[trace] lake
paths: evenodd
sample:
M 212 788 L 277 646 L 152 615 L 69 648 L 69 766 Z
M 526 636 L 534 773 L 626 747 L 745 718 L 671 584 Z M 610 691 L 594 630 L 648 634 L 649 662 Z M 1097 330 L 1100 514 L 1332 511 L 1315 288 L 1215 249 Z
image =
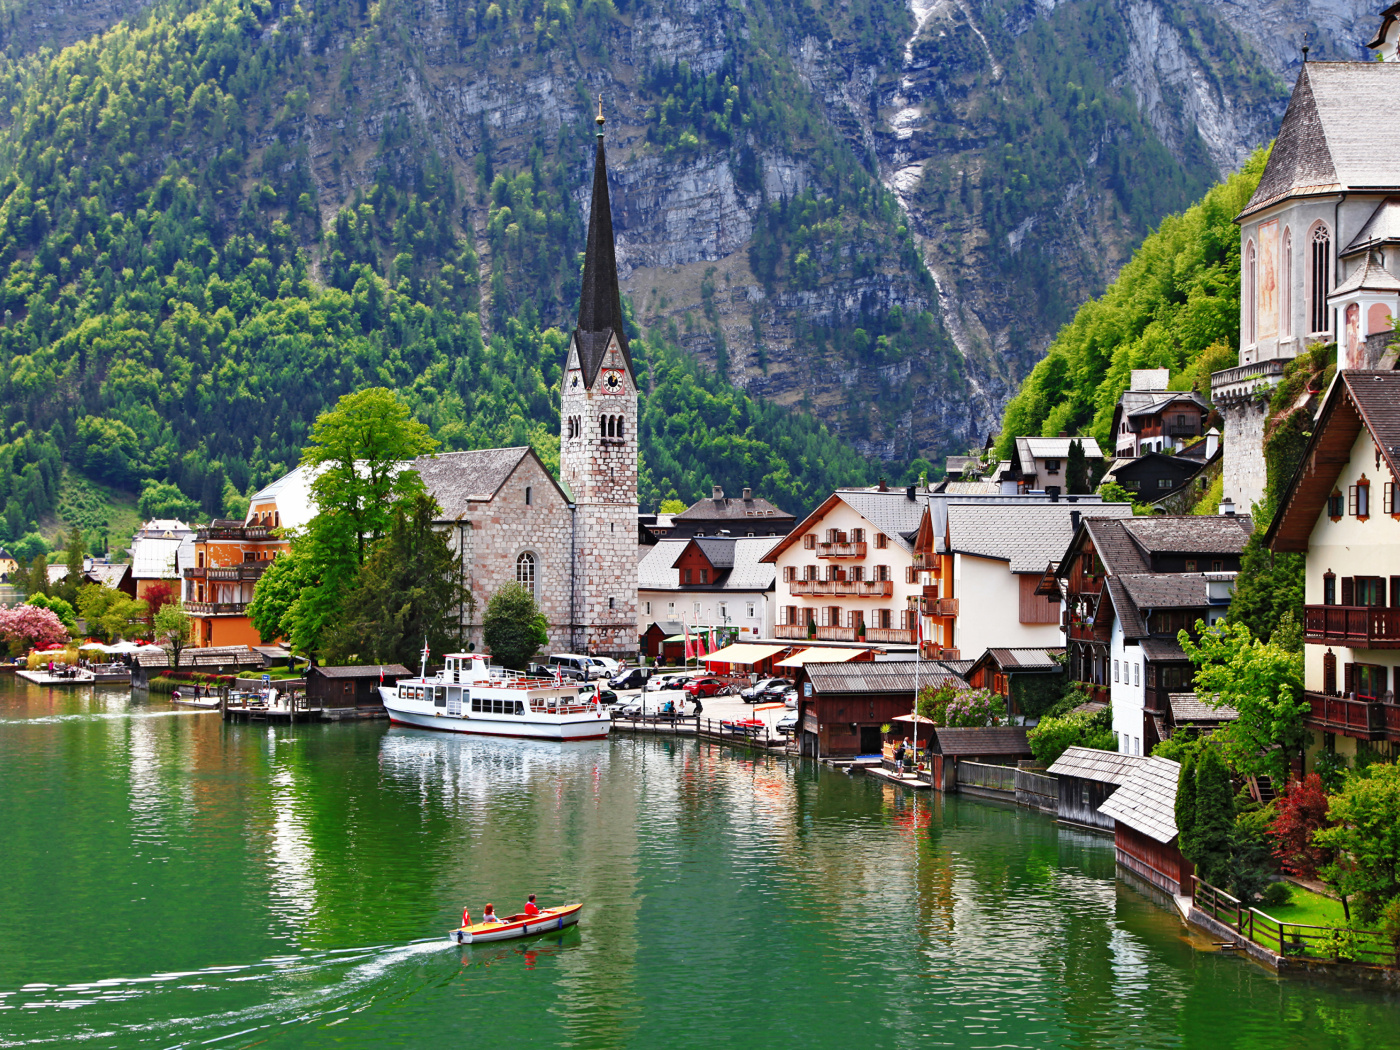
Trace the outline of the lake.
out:
M 0 1046 L 187 1047 L 1106 1047 L 1400 1047 L 1400 1001 L 1382 994 L 1276 977 L 1246 960 L 1195 950 L 1179 920 L 1116 880 L 1111 840 L 997 803 L 911 793 L 802 762 L 750 756 L 711 744 L 627 735 L 577 745 L 488 741 L 372 724 L 281 727 L 224 726 L 217 713 L 191 712 L 120 690 L 48 690 L 5 676 L 0 692 Z M 445 940 L 465 905 L 517 911 L 530 891 L 544 904 L 586 901 L 579 927 L 530 941 L 463 947 Z

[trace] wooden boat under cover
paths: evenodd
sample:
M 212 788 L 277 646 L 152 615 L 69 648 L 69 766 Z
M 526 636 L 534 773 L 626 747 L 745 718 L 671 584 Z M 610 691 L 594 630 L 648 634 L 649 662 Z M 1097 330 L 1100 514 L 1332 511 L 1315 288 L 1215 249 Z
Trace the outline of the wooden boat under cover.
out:
M 537 915 L 528 916 L 523 913 L 502 917 L 502 921 L 492 923 L 484 922 L 460 927 L 450 932 L 449 938 L 460 944 L 492 942 L 530 936 L 564 928 L 578 923 L 582 902 L 557 907 L 542 909 Z

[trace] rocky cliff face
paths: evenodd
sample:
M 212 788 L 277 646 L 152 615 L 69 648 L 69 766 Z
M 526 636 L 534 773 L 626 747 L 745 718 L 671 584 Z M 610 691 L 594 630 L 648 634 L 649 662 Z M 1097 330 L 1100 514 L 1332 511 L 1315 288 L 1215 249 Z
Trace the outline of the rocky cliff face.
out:
M 1313 33 L 1315 58 L 1360 58 L 1377 19 L 1360 0 L 1315 3 L 1124 0 L 867 0 L 665 0 L 615 8 L 606 0 L 571 6 L 561 0 L 382 0 L 303 14 L 286 4 L 278 28 L 297 37 L 305 83 L 280 85 L 252 151 L 310 171 L 323 223 L 372 183 L 377 169 L 440 154 L 469 190 L 457 221 L 478 247 L 488 323 L 492 297 L 520 283 L 490 231 L 489 175 L 564 163 L 578 189 L 553 244 L 566 292 L 584 218 L 592 111 L 604 95 L 620 267 L 640 325 L 675 341 L 755 393 L 817 413 L 865 453 L 897 461 L 961 450 L 997 428 L 1004 402 L 1078 303 L 1102 289 L 1146 231 L 1271 138 L 1296 70 L 1302 32 Z M 77 1 L 12 7 L 5 40 L 12 53 L 71 41 L 139 11 L 140 0 Z M 721 118 L 725 76 L 734 83 L 735 108 Z M 569 324 L 565 308 L 544 320 Z

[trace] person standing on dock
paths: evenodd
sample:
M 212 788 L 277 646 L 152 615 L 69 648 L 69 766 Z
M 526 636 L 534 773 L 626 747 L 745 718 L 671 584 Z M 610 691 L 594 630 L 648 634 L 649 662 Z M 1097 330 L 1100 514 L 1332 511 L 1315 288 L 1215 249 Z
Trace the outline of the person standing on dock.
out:
M 904 764 L 906 753 L 906 749 L 907 739 L 897 744 L 894 753 L 894 758 L 897 776 L 902 778 L 904 770 Z

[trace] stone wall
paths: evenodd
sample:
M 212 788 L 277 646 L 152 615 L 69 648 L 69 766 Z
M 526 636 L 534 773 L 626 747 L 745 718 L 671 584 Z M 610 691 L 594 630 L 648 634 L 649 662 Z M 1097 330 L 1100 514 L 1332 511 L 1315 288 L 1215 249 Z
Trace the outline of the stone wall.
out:
M 1267 467 L 1263 449 L 1264 431 L 1268 401 L 1250 397 L 1217 404 L 1224 416 L 1223 451 L 1223 498 L 1232 499 L 1239 513 L 1248 513 L 1254 505 L 1263 499 L 1267 480 Z

